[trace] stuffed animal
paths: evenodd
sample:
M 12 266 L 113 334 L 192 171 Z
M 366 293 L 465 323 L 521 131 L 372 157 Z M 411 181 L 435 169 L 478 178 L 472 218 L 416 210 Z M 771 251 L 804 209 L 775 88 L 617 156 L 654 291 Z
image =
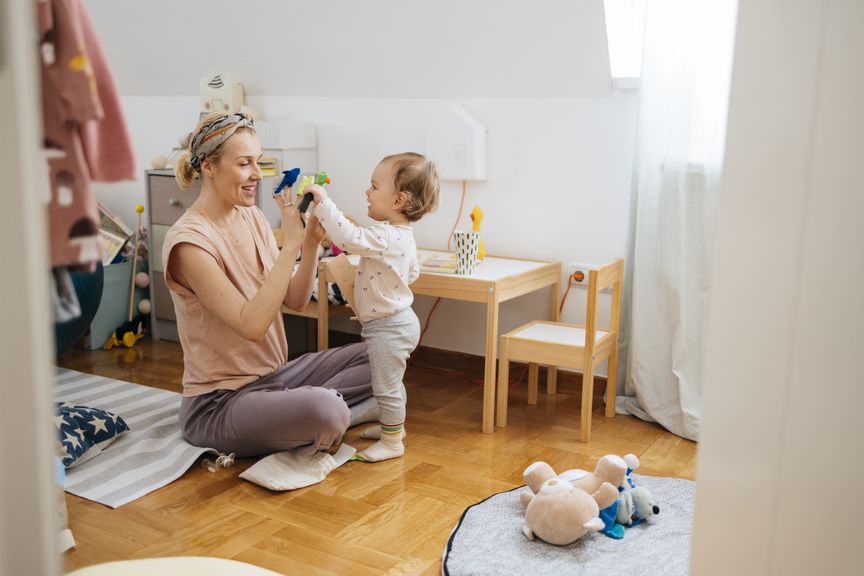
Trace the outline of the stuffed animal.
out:
M 600 511 L 615 505 L 619 494 L 617 485 L 604 479 L 609 479 L 617 483 L 622 481 L 626 474 L 626 464 L 619 470 L 617 461 L 606 459 L 596 469 L 600 472 L 592 477 L 605 480 L 595 482 L 583 481 L 578 488 L 568 479 L 559 477 L 548 463 L 539 461 L 527 467 L 523 473 L 524 481 L 531 491 L 520 494 L 520 500 L 526 508 L 526 521 L 522 531 L 531 539 L 534 533 L 541 539 L 554 544 L 567 544 L 583 536 L 590 531 L 604 531 L 608 522 L 600 516 Z M 540 500 L 538 498 L 545 488 L 546 492 Z M 562 507 L 558 513 L 556 506 Z
M 616 499 L 601 506 L 599 516 L 604 523 L 604 527 L 601 531 L 606 535 L 616 540 L 624 537 L 624 526 L 616 522 L 619 505 L 617 492 L 623 491 L 630 487 L 628 473 L 638 466 L 638 459 L 635 455 L 629 454 L 622 458 L 616 455 L 606 455 L 598 460 L 593 473 L 579 469 L 567 470 L 559 475 L 545 462 L 537 462 L 528 467 L 523 474 L 526 483 L 531 490 L 536 493 L 543 482 L 550 478 L 557 477 L 567 480 L 575 487 L 591 494 L 595 493 L 603 483 L 608 483 L 616 488 Z
M 616 522 L 625 526 L 634 526 L 639 524 L 654 515 L 659 514 L 660 509 L 653 500 L 653 498 L 649 490 L 642 486 L 637 486 L 629 490 L 622 492 L 618 501 L 619 505 L 616 518 Z
M 576 488 L 568 481 L 557 478 L 550 478 L 542 484 L 536 494 L 524 492 L 519 497 L 526 506 L 522 531 L 532 541 L 535 536 L 551 544 L 558 545 L 567 545 L 591 532 L 604 530 L 604 522 L 598 517 L 600 508 L 617 499 L 617 488 L 605 482 L 595 493 L 589 495 L 584 491 Z

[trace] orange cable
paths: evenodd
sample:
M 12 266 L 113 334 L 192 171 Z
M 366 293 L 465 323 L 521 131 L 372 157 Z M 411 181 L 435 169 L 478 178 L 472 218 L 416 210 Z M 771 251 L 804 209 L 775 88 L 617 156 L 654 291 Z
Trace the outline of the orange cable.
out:
M 566 289 L 561 301 L 559 308 L 559 317 L 561 313 L 562 313 L 564 305 L 565 302 L 571 286 L 572 284 L 572 277 L 568 277 L 567 289 Z
M 462 191 L 459 209 L 457 216 L 450 233 L 448 237 L 447 246 L 447 251 L 450 252 L 451 240 L 454 232 L 457 226 L 462 213 L 465 198 L 466 194 L 467 183 L 464 179 L 463 182 Z

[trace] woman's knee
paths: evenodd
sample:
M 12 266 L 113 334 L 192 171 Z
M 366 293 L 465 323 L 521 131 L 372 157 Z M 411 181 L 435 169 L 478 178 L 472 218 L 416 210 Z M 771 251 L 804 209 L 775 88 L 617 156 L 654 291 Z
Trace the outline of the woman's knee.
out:
M 321 388 L 312 388 L 308 391 L 311 397 L 304 414 L 304 418 L 309 426 L 321 433 L 332 432 L 342 434 L 347 428 L 350 421 L 350 410 L 341 395 L 333 390 Z

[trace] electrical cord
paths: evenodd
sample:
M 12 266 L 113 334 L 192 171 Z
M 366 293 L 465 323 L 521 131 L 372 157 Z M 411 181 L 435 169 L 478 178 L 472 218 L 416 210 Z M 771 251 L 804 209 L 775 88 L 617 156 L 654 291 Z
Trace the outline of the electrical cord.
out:
M 572 284 L 572 278 L 568 276 L 568 280 L 567 287 L 561 301 L 559 308 L 559 317 L 563 310 L 564 305 L 565 303 Z
M 458 211 L 457 216 L 455 220 L 447 241 L 447 251 L 450 252 L 451 241 L 456 228 L 461 217 L 462 212 L 466 195 L 467 182 L 463 180 L 462 185 L 462 192 Z

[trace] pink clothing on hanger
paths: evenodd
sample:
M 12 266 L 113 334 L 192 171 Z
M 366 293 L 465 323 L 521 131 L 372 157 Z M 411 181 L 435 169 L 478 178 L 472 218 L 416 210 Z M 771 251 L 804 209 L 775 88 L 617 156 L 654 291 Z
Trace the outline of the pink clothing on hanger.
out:
M 84 6 L 76 0 L 78 16 L 86 51 L 90 60 L 104 114 L 102 120 L 85 122 L 78 128 L 92 181 L 99 182 L 112 182 L 137 179 L 136 166 L 131 140 L 120 102 L 120 96 L 100 41 Z
M 39 3 L 39 32 L 41 63 L 44 146 L 48 152 L 51 187 L 51 195 L 48 207 L 51 260 L 51 267 L 93 265 L 102 258 L 102 250 L 97 203 L 90 187 L 90 177 L 77 129 L 81 123 L 101 118 L 102 110 L 88 57 L 83 48 L 83 39 L 73 4 L 78 0 L 48 0 Z
M 104 181 L 135 180 L 134 157 L 117 90 L 102 48 L 81 0 L 38 0 L 38 11 L 42 85 L 44 144 L 47 151 L 51 183 L 51 196 L 48 208 L 52 267 L 69 266 L 93 266 L 102 259 L 103 250 L 96 199 L 90 187 L 91 180 Z

